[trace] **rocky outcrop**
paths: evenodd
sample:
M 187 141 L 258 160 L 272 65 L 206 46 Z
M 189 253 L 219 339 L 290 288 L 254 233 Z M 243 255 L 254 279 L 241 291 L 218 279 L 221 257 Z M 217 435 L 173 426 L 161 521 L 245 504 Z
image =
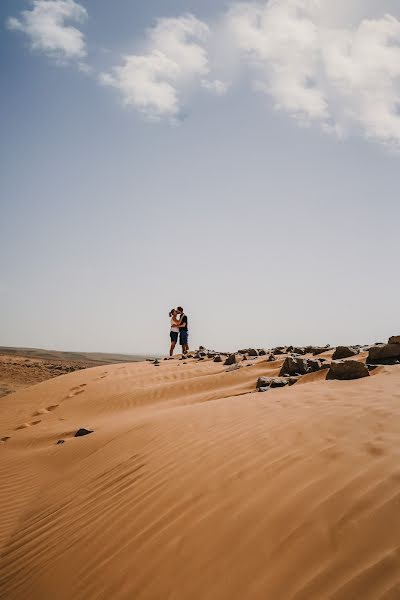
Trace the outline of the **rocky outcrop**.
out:
M 396 335 L 398 336 L 391 336 L 389 339 L 388 343 L 391 344 L 400 344 L 400 335 Z
M 221 363 L 222 361 L 222 359 L 220 355 L 216 355 L 213 360 L 213 362 Z
M 303 375 L 309 372 L 309 368 L 307 364 L 307 360 L 300 357 L 288 356 L 285 360 L 281 368 L 279 375 L 281 376 L 290 376 Z
M 353 380 L 361 378 L 368 377 L 369 373 L 368 367 L 364 363 L 354 360 L 344 360 L 340 361 L 333 361 L 330 366 L 326 379 L 329 380 Z
M 224 365 L 227 366 L 233 365 L 236 364 L 236 355 L 234 354 L 230 354 L 226 360 L 225 359 Z
M 332 357 L 332 360 L 339 360 L 351 357 L 356 355 L 359 354 L 359 350 L 355 348 L 348 346 L 337 346 L 334 353 Z
M 369 353 L 367 359 L 367 364 L 375 365 L 382 364 L 382 365 L 389 364 L 398 364 L 400 361 L 400 343 L 395 343 L 391 342 L 391 343 L 372 346 L 369 350 Z M 390 340 L 398 338 L 400 336 L 393 336 Z

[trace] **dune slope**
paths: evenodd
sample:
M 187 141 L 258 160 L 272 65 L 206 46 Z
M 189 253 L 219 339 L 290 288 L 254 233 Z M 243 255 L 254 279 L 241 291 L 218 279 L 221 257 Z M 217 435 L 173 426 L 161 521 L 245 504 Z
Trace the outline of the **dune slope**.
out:
M 278 373 L 282 361 L 255 360 L 250 367 L 228 372 L 220 363 L 165 361 L 158 368 L 147 362 L 93 368 L 52 379 L 1 399 L 0 460 L 0 598 L 9 600 L 148 599 L 200 600 L 257 599 L 399 600 L 400 594 L 400 366 L 377 368 L 371 377 L 351 382 L 326 381 L 317 376 L 296 386 L 255 394 L 257 376 Z M 79 427 L 90 427 L 95 433 L 79 438 L 72 437 Z

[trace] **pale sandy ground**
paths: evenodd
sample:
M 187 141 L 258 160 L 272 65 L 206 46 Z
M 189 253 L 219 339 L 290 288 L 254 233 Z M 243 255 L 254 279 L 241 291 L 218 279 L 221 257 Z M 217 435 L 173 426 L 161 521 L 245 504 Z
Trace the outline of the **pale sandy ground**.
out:
M 166 361 L 159 368 L 145 362 L 94 368 L 52 379 L 1 399 L 0 437 L 9 439 L 0 444 L 0 598 L 10 600 L 122 599 L 127 600 L 301 600 L 398 600 L 400 596 L 400 366 L 378 367 L 371 377 L 351 382 L 325 381 L 326 370 L 307 377 L 292 387 L 255 394 L 257 376 L 278 373 L 282 360 L 270 364 L 261 358 L 232 373 L 218 363 Z M 78 439 L 72 436 L 79 427 L 92 427 L 95 433 Z

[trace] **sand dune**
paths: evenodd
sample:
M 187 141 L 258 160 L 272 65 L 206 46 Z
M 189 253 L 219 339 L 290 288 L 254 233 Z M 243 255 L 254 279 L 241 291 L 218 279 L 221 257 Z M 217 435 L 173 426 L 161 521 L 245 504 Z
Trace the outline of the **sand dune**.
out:
M 259 375 L 277 375 L 284 358 L 271 363 L 260 357 L 245 367 L 228 373 L 223 365 L 209 361 L 164 361 L 158 368 L 149 363 L 107 365 L 65 375 L 12 394 L 1 399 L 0 490 L 0 598 L 10 600 L 85 599 L 186 600 L 271 599 L 398 600 L 400 596 L 400 366 L 377 367 L 370 377 L 354 381 L 325 381 L 326 371 L 304 376 L 296 385 L 262 394 L 254 392 Z M 79 438 L 72 437 L 81 426 L 93 429 L 95 433 Z

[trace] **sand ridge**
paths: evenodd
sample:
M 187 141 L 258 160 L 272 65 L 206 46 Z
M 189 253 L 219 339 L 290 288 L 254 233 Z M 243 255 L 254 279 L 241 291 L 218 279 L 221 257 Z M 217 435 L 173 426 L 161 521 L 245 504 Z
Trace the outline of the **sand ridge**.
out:
M 0 460 L 0 599 L 92 598 L 141 599 L 290 599 L 353 598 L 394 600 L 400 597 L 400 448 L 400 366 L 378 367 L 369 378 L 353 381 L 324 381 L 325 371 L 307 375 L 295 385 L 261 394 L 254 391 L 259 375 L 277 376 L 284 358 L 271 363 L 261 357 L 234 371 L 211 361 L 162 361 L 158 368 L 148 362 L 110 365 L 67 374 L 2 398 Z M 81 438 L 72 437 L 79 427 L 92 427 L 95 433 Z

